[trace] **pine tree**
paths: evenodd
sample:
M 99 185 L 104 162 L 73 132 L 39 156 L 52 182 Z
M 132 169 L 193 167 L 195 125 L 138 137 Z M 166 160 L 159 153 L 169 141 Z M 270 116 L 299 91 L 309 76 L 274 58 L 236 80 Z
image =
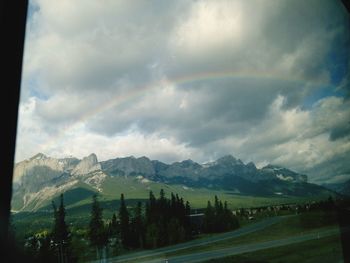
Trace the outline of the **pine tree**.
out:
M 239 223 L 237 217 L 234 215 L 232 213 L 228 208 L 227 201 L 225 201 L 224 204 L 224 216 L 223 222 L 225 222 L 225 227 L 226 227 L 225 231 L 237 229 L 239 227 Z
M 190 204 L 187 200 L 186 202 L 185 207 L 185 218 L 184 227 L 186 235 L 186 239 L 190 239 L 192 236 L 192 229 L 191 225 L 190 216 L 191 211 Z
M 160 190 L 160 195 L 159 199 L 160 203 L 165 203 L 166 197 L 165 198 L 165 193 L 163 189 Z
M 116 237 L 118 233 L 118 225 L 117 218 L 115 213 L 113 213 L 112 218 L 110 222 L 108 227 L 109 229 L 108 231 L 109 237 L 113 238 L 117 238 Z
M 167 225 L 167 234 L 169 238 L 169 244 L 174 244 L 179 242 L 183 242 L 186 238 L 186 235 L 184 227 L 180 225 L 178 219 L 174 218 L 173 217 Z
M 54 243 L 57 248 L 58 256 L 60 260 L 59 262 L 67 262 L 68 260 L 72 261 L 71 248 L 71 243 L 70 232 L 67 225 L 65 221 L 66 212 L 65 210 L 63 198 L 63 194 L 61 194 L 60 197 L 60 204 L 58 210 L 54 202 L 52 203 L 54 211 L 54 228 L 52 232 L 52 238 Z
M 226 228 L 225 226 L 227 222 L 225 222 L 224 214 L 224 210 L 223 205 L 221 200 L 219 200 L 217 209 L 215 214 L 215 232 L 222 232 L 226 230 Z
M 119 243 L 119 225 L 117 219 L 117 217 L 115 213 L 113 213 L 111 220 L 108 225 L 108 240 L 110 243 L 111 252 L 113 256 L 117 256 L 119 252 L 120 248 Z
M 96 195 L 93 195 L 93 200 L 91 212 L 91 217 L 89 225 L 89 231 L 88 233 L 91 246 L 96 247 L 97 257 L 101 259 L 102 257 L 102 249 L 106 246 L 108 241 L 107 234 L 102 217 L 102 209 L 100 206 Z
M 41 263 L 50 262 L 57 262 L 57 258 L 55 258 L 55 254 L 51 242 L 51 237 L 48 235 L 41 238 L 40 237 L 39 243 L 40 241 L 40 246 L 38 250 L 38 253 L 37 262 L 43 262 Z M 58 262 L 63 263 L 63 262 L 67 263 L 74 262 L 73 258 L 68 255 L 65 253 L 60 253 L 58 258 Z M 62 252 L 64 252 L 63 249 Z
M 158 243 L 159 230 L 157 226 L 153 223 L 146 226 L 145 239 L 146 244 L 148 248 L 154 248 L 158 247 Z
M 168 212 L 169 210 L 167 206 L 167 200 L 163 189 L 161 189 L 159 198 L 156 204 L 157 209 L 156 210 L 156 216 L 157 220 L 156 223 L 158 227 L 159 231 L 158 240 L 158 245 L 161 246 L 167 245 L 168 243 L 167 227 L 166 226 L 168 222 L 169 217 Z
M 30 258 L 35 261 L 37 260 L 39 251 L 39 241 L 35 234 L 32 236 L 28 237 L 25 244 L 25 252 L 29 257 Z
M 130 230 L 131 233 L 132 231 L 132 246 L 136 248 L 143 247 L 144 245 L 144 223 L 142 217 L 142 206 L 141 202 L 138 202 L 137 205 L 134 210 L 134 215 L 131 221 Z
M 204 221 L 203 223 L 204 227 L 204 231 L 208 233 L 209 233 L 214 231 L 215 211 L 213 207 L 212 206 L 210 201 L 208 201 L 206 211 L 205 209 L 204 217 Z
M 176 199 L 174 194 L 172 193 L 171 193 L 170 208 L 171 217 L 176 217 Z
M 175 196 L 172 192 L 170 200 L 165 197 L 165 193 L 163 189 L 161 189 L 159 198 L 157 200 L 150 190 L 149 201 L 146 203 L 144 227 L 142 232 L 144 236 L 144 243 L 146 248 L 154 248 L 183 241 L 191 238 L 191 223 L 189 219 L 190 211 L 190 206 L 189 202 L 184 203 L 184 199 L 179 197 L 177 193 Z M 133 217 L 131 226 L 132 232 L 134 232 L 135 220 Z
M 124 194 L 121 194 L 120 203 L 119 213 L 120 227 L 120 234 L 121 242 L 124 248 L 126 248 L 130 246 L 130 240 L 129 213 L 128 213 L 124 198 Z
M 190 215 L 190 212 L 191 210 L 189 201 L 186 201 L 185 208 L 186 215 Z
M 170 208 L 170 204 L 169 200 L 165 197 L 165 193 L 163 189 L 161 189 L 160 192 L 160 197 L 158 202 L 159 204 L 159 209 L 160 213 L 162 216 L 161 220 L 164 221 L 161 223 L 165 224 L 170 220 L 171 214 Z
M 54 208 L 55 224 L 54 223 L 53 237 L 54 241 L 58 243 L 63 243 L 68 242 L 70 234 L 68 228 L 68 227 L 65 221 L 65 217 L 66 213 L 63 200 L 63 196 L 61 193 L 60 198 L 60 204 L 58 210 L 55 205 L 56 204 L 53 204 Z
M 157 209 L 156 199 L 152 191 L 150 191 L 149 196 L 149 201 L 146 207 L 146 216 L 147 224 L 150 225 L 156 223 L 156 219 Z
M 215 196 L 215 200 L 214 205 L 216 215 L 219 209 L 219 200 L 216 194 Z
M 179 211 L 179 217 L 181 225 L 184 225 L 185 219 L 185 213 L 186 213 L 184 201 L 182 197 L 180 198 Z
M 152 191 L 150 191 L 149 194 L 149 200 L 147 204 L 146 205 L 146 213 L 145 234 L 145 245 L 149 248 L 156 248 L 158 245 L 159 230 L 158 223 L 158 216 L 157 201 Z

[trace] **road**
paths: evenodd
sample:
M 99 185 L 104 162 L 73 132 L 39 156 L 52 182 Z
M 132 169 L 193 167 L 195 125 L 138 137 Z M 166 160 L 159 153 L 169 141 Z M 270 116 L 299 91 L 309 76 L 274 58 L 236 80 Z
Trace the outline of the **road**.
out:
M 115 258 L 111 258 L 107 261 L 115 263 L 132 262 L 145 262 L 146 258 L 153 257 L 157 257 L 157 261 L 148 261 L 151 262 L 163 262 L 160 260 L 164 258 L 165 253 L 176 252 L 182 250 L 210 244 L 228 239 L 241 237 L 241 236 L 249 234 L 253 232 L 259 231 L 276 223 L 286 218 L 291 216 L 287 216 L 272 217 L 265 219 L 256 223 L 250 224 L 241 228 L 237 230 L 221 234 L 216 235 L 213 237 L 198 239 L 183 243 L 153 250 L 148 250 L 140 252 L 132 253 L 124 255 Z M 191 262 L 186 259 L 182 259 L 185 261 L 174 261 L 175 262 Z M 173 257 L 175 258 L 168 262 L 172 262 L 178 257 Z M 189 257 L 196 254 L 191 254 L 187 257 Z
M 335 229 L 325 230 L 318 233 L 307 234 L 299 236 L 295 236 L 282 239 L 262 242 L 232 247 L 221 249 L 185 254 L 186 255 L 172 256 L 167 258 L 167 263 L 184 263 L 182 262 L 191 263 L 200 262 L 211 259 L 229 256 L 250 252 L 276 247 L 289 245 L 305 241 L 308 241 L 329 236 L 339 234 L 339 228 L 333 228 Z M 164 257 L 160 257 L 155 259 L 145 261 L 141 261 L 144 263 L 157 263 L 166 262 Z M 136 260 L 135 262 L 141 262 Z

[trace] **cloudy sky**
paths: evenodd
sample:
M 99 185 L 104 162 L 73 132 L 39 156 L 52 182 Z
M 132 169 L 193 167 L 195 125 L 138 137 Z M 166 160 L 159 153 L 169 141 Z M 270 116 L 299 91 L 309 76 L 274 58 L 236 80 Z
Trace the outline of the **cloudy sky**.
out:
M 254 161 L 259 167 L 269 163 L 278 164 L 308 174 L 312 182 L 339 182 L 350 178 L 350 72 L 349 68 L 350 23 L 349 15 L 340 1 L 329 0 L 221 1 L 166 1 L 66 0 L 56 1 L 34 0 L 30 2 L 27 25 L 16 153 L 16 161 L 21 161 L 41 152 L 53 157 L 75 156 L 81 158 L 93 152 L 102 160 L 133 155 L 139 157 L 144 155 L 167 163 L 187 159 L 203 163 L 230 153 L 245 162 Z

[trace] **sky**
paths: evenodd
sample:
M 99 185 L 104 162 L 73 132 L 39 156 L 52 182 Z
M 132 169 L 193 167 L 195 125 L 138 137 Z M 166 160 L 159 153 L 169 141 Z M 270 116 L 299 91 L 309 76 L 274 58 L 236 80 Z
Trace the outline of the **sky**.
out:
M 285 0 L 263 1 L 227 0 L 167 1 L 65 0 L 57 1 L 31 0 L 28 11 L 16 149 L 16 162 L 29 158 L 39 152 L 55 158 L 73 156 L 81 158 L 95 152 L 100 161 L 118 157 L 133 156 L 138 157 L 145 156 L 168 163 L 189 159 L 202 163 L 230 154 L 246 163 L 252 161 L 260 168 L 269 163 L 283 166 L 308 175 L 310 181 L 318 183 L 335 183 L 350 179 L 350 53 L 350 17 L 341 1 L 327 0 Z

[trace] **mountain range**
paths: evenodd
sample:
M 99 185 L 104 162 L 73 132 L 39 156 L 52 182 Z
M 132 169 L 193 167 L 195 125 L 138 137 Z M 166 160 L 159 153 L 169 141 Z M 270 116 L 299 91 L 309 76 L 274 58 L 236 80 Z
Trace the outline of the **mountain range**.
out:
M 341 183 L 332 183 L 322 184 L 322 186 L 326 188 L 341 194 L 346 196 L 350 196 L 350 179 L 346 181 Z
M 52 199 L 63 193 L 69 193 L 73 201 L 78 203 L 96 193 L 117 198 L 120 192 L 133 192 L 135 196 L 141 196 L 140 192 L 145 192 L 171 186 L 175 189 L 189 190 L 196 194 L 196 189 L 206 189 L 206 191 L 224 191 L 231 194 L 257 196 L 298 196 L 303 197 L 329 194 L 331 192 L 325 188 L 308 182 L 307 176 L 279 166 L 269 165 L 259 169 L 251 162 L 246 164 L 230 155 L 225 156 L 213 162 L 202 164 L 189 160 L 168 164 L 145 157 L 136 158 L 132 156 L 112 159 L 98 162 L 97 156 L 93 153 L 82 159 L 73 157 L 63 158 L 53 158 L 39 153 L 29 159 L 16 163 L 14 169 L 12 207 L 13 211 L 34 211 L 49 205 Z

